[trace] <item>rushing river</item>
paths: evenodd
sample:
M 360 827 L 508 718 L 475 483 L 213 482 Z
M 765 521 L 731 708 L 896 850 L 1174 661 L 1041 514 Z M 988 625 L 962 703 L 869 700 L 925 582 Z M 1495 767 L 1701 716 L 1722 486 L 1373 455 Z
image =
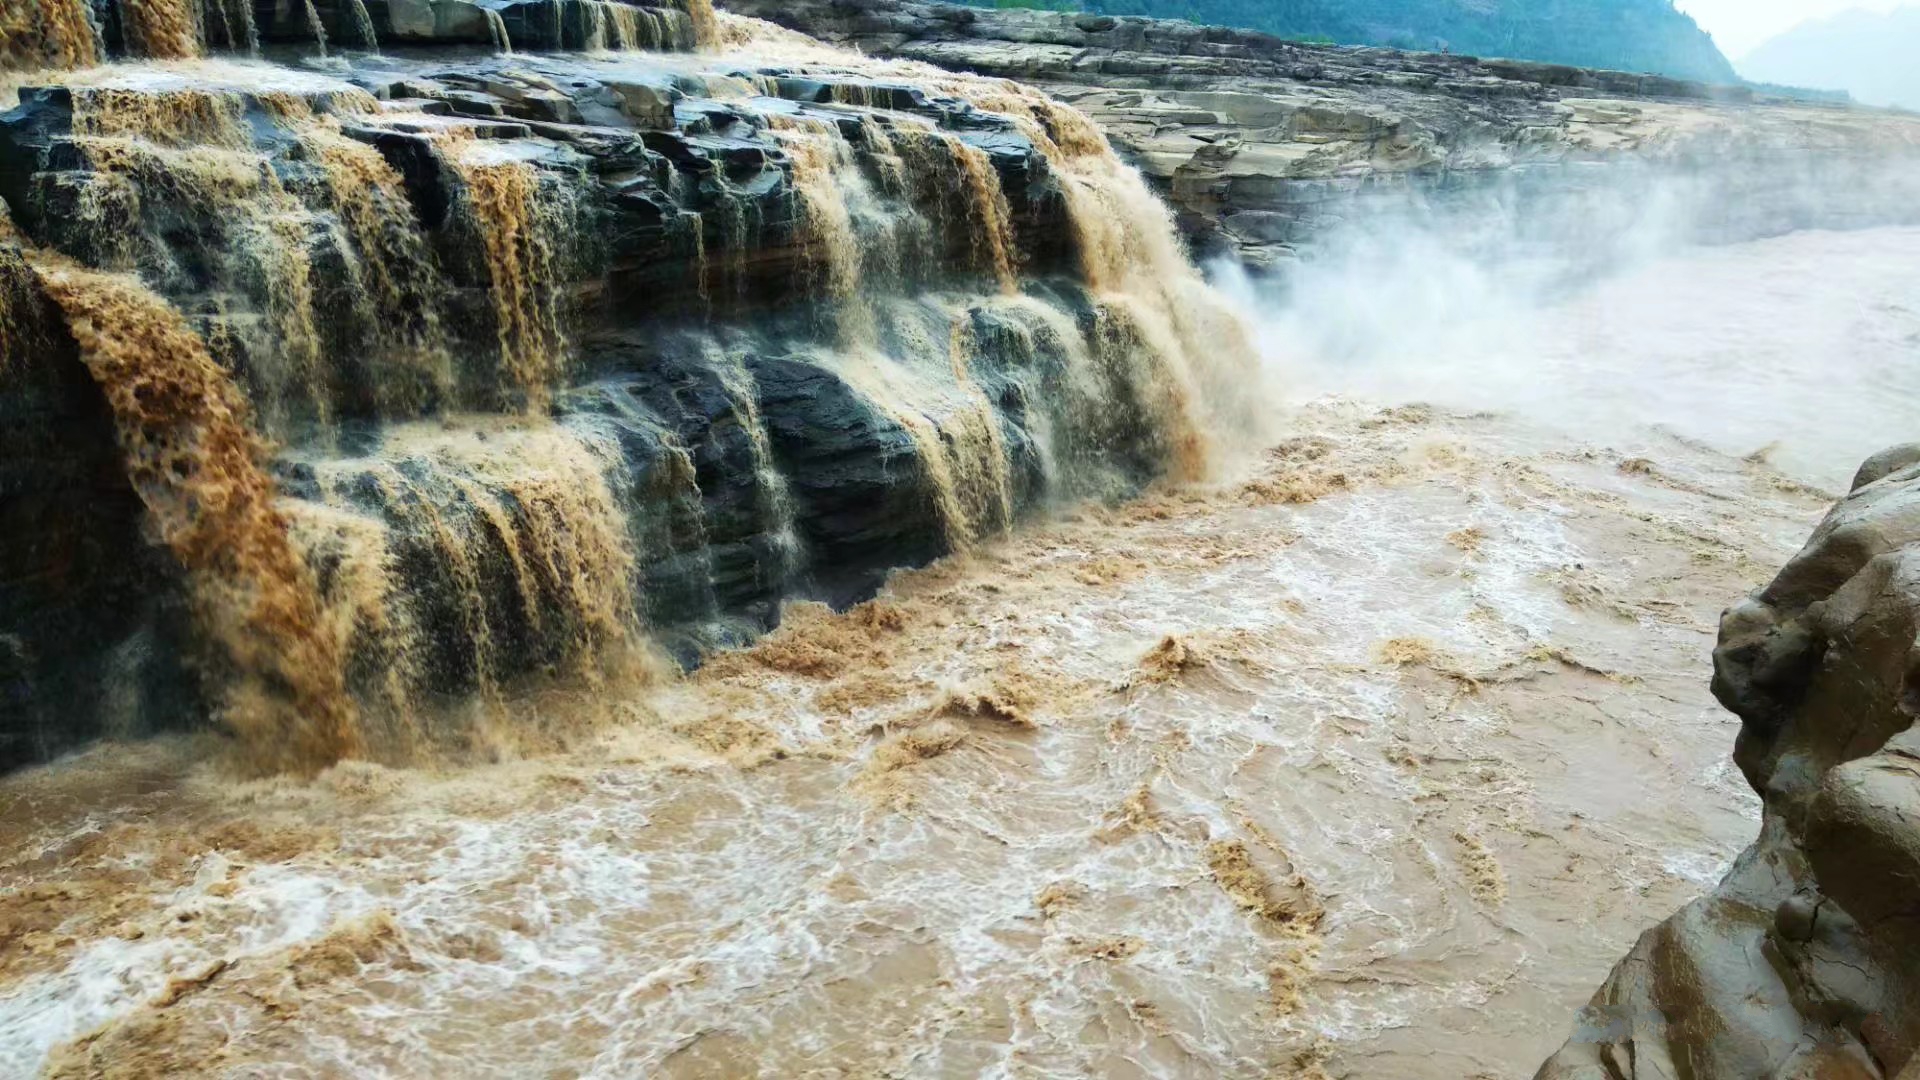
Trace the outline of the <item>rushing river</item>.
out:
M 1271 320 L 1268 351 L 1304 402 L 1288 420 L 1295 436 L 1220 483 L 1067 514 L 973 555 L 898 577 L 878 601 L 841 616 L 799 606 L 780 633 L 681 682 L 500 705 L 562 734 L 569 747 L 546 757 L 438 772 L 345 763 L 312 780 L 234 781 L 204 739 L 110 746 L 0 782 L 0 1075 L 121 1068 L 134 1075 L 353 1076 L 1355 1076 L 1378 1080 L 1524 1076 L 1563 1039 L 1571 1014 L 1640 931 L 1709 885 L 1754 832 L 1757 805 L 1727 758 L 1736 725 L 1707 695 L 1708 655 L 1719 608 L 1772 574 L 1828 500 L 1861 455 L 1906 436 L 1920 403 L 1920 232 L 1800 235 L 1673 257 L 1538 304 L 1415 302 L 1414 283 L 1380 277 L 1379 307 L 1350 310 L 1344 285 L 1301 283 L 1297 311 Z

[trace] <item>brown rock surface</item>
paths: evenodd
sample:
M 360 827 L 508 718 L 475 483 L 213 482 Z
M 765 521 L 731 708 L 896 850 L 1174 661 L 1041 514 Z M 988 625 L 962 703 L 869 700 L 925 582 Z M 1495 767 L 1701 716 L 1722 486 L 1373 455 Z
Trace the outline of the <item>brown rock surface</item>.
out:
M 1744 721 L 1734 758 L 1766 804 L 1762 832 L 1717 890 L 1645 934 L 1582 1013 L 1572 1039 L 1539 1073 L 1541 1080 L 1686 1076 L 1912 1078 L 1920 1067 L 1920 729 L 1920 465 L 1910 448 L 1877 456 L 1861 474 L 1864 482 L 1839 504 L 1771 584 L 1726 614 L 1715 659 L 1715 694 Z

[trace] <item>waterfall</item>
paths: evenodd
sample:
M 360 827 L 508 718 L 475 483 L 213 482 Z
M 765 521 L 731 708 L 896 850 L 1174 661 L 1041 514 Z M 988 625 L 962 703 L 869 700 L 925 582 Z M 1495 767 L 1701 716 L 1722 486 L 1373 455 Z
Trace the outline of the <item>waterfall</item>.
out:
M 968 229 L 971 236 L 975 265 L 990 269 L 1003 291 L 1012 292 L 1017 288 L 1017 274 L 1014 262 L 1015 244 L 1011 222 L 1011 212 L 999 181 L 985 152 L 966 143 L 950 133 L 943 133 L 942 140 L 949 155 L 959 168 L 968 200 Z
M 328 459 L 314 463 L 321 497 L 291 510 L 297 537 L 329 569 L 322 582 L 326 610 L 333 614 L 354 687 L 370 704 L 362 737 L 376 752 L 401 757 L 432 738 L 423 728 L 430 694 L 458 690 L 497 703 L 529 659 L 590 681 L 632 676 L 638 649 L 636 558 L 624 509 L 610 479 L 619 457 L 604 438 L 544 422 L 524 428 L 448 432 L 437 425 L 395 428 L 376 457 Z
M 88 0 L 30 0 L 8 5 L 0 14 L 0 70 L 28 70 L 44 68 L 78 68 L 97 63 L 103 58 L 100 38 Z
M 782 142 L 792 163 L 793 181 L 807 229 L 806 239 L 810 254 L 822 274 L 824 290 L 839 306 L 844 320 L 868 324 L 871 318 L 860 294 L 862 253 L 859 235 L 855 233 L 841 177 L 849 177 L 854 184 L 860 183 L 850 147 L 839 135 L 832 123 L 823 119 L 774 116 L 768 119 L 774 133 Z
M 191 59 L 216 50 L 258 56 L 263 31 L 278 42 L 303 32 L 321 58 L 345 43 L 378 56 L 380 45 L 374 14 L 365 0 L 342 0 L 331 15 L 315 0 L 305 0 L 263 12 L 264 26 L 256 24 L 255 0 L 104 0 L 103 14 L 96 15 L 95 0 L 14 0 L 0 9 L 0 70 L 20 71 L 83 68 L 115 56 L 159 60 Z M 643 7 L 621 0 L 554 0 L 540 9 L 549 25 L 533 32 L 541 48 L 578 48 L 588 52 L 712 48 L 720 41 L 719 19 L 708 0 L 689 0 L 682 6 Z M 448 1 L 483 20 L 496 51 L 512 53 L 506 18 L 498 8 L 460 0 Z
M 313 768 L 359 750 L 354 706 L 346 693 L 339 645 L 324 630 L 320 603 L 310 573 L 291 543 L 286 519 L 274 505 L 275 487 L 263 467 L 267 452 L 249 425 L 245 400 L 180 315 L 131 279 L 79 269 L 53 259 L 34 263 L 43 288 L 63 312 L 86 366 L 114 413 L 130 478 L 156 530 L 193 581 L 197 615 L 229 675 L 224 704 L 224 721 L 243 737 L 254 765 L 265 770 Z
M 482 8 L 482 14 L 486 23 L 494 50 L 503 55 L 513 55 L 512 43 L 503 18 L 497 10 L 490 8 Z
M 357 36 L 362 47 L 371 53 L 378 54 L 379 48 L 375 27 L 364 0 L 349 0 L 350 10 Z
M 716 48 L 721 42 L 719 22 L 711 0 L 686 0 L 686 10 L 691 20 L 696 48 Z
M 327 54 L 327 41 L 322 21 L 313 0 L 303 0 L 305 18 L 320 56 L 324 58 Z
M 522 395 L 530 412 L 544 407 L 566 364 L 567 341 L 560 322 L 559 276 L 554 251 L 569 217 L 559 198 L 541 186 L 539 170 L 528 161 L 499 156 L 483 145 L 467 144 L 456 148 L 450 163 L 462 177 L 467 213 L 484 243 L 502 372 L 512 389 Z
M 184 59 L 200 55 L 202 36 L 198 9 L 186 0 L 121 0 L 120 7 L 129 51 L 136 55 L 154 59 Z
M 607 9 L 609 5 L 598 0 L 580 0 L 585 27 L 583 50 L 590 52 L 606 51 L 607 47 L 609 19 Z
M 252 56 L 258 56 L 260 42 L 250 0 L 202 0 L 203 21 L 208 9 L 219 23 L 220 37 L 229 49 Z M 203 32 L 203 38 L 211 42 L 213 35 Z
M 237 93 L 192 89 L 172 89 L 150 92 L 114 86 L 74 88 L 73 95 L 72 131 L 85 141 L 81 144 L 107 154 L 109 143 L 131 155 L 143 146 L 149 150 L 247 152 L 251 141 L 244 122 L 244 99 Z M 155 165 L 164 169 L 170 162 Z
M 408 761 L 446 751 L 487 755 L 548 736 L 512 718 L 526 694 L 650 677 L 656 649 L 687 662 L 768 629 L 788 596 L 862 597 L 890 567 L 983 547 L 1056 501 L 1126 494 L 1156 475 L 1201 476 L 1237 427 L 1249 369 L 1230 320 L 1182 256 L 1167 215 L 1078 114 L 1009 84 L 846 63 L 822 71 L 775 55 L 674 76 L 673 127 L 549 126 L 568 104 L 616 100 L 597 80 L 652 71 L 644 57 L 546 58 L 527 72 L 361 68 L 368 90 L 318 74 L 269 79 L 219 63 L 88 78 L 39 100 L 42 127 L 0 130 L 25 143 L 34 185 L 8 191 L 92 377 L 115 407 L 131 459 L 165 439 L 169 470 L 129 473 L 185 584 L 211 656 L 193 672 L 260 767 L 315 768 L 348 753 Z M 576 12 L 588 45 L 623 50 L 657 34 L 647 13 L 591 1 Z M 160 429 L 134 416 L 148 364 L 202 402 Z M 621 82 L 621 105 L 644 111 L 666 92 Z M 212 550 L 214 536 L 238 536 L 244 563 Z M 441 95 L 462 110 L 406 102 Z
M 583 47 L 586 51 L 656 49 L 672 46 L 670 31 L 662 15 L 650 9 L 634 7 L 619 0 L 573 0 L 582 14 L 584 30 Z
M 330 204 L 351 240 L 341 247 L 360 271 L 354 298 L 364 323 L 372 332 L 375 398 L 382 416 L 416 416 L 457 396 L 450 347 L 440 315 L 439 268 L 415 219 L 399 171 L 373 147 L 344 136 L 323 118 L 301 126 L 298 136 L 324 169 Z
M 965 353 L 970 340 L 964 313 L 952 312 L 945 336 L 937 340 L 910 320 L 892 320 L 884 327 L 866 279 L 866 261 L 896 271 L 910 256 L 911 238 L 862 234 L 851 206 L 870 206 L 877 198 L 861 171 L 853 148 L 833 123 L 772 117 L 771 121 L 789 154 L 810 252 L 818 265 L 841 347 L 819 357 L 910 435 L 950 546 L 964 550 L 1012 525 L 1013 499 L 1006 449 L 995 410 L 971 375 Z M 984 267 L 1004 289 L 1012 287 L 1012 238 L 1005 197 L 985 155 L 952 139 L 928 137 L 946 153 L 936 162 L 920 159 L 929 186 L 960 190 L 974 214 L 962 221 L 942 224 L 942 232 L 960 229 L 970 249 L 991 251 Z
M 654 17 L 651 12 L 607 0 L 595 0 L 597 6 L 602 9 L 604 19 L 612 27 L 615 47 L 621 50 L 628 50 L 659 47 L 660 37 L 653 22 Z
M 1088 118 L 1038 93 L 1001 81 L 954 77 L 942 86 L 982 108 L 1009 115 L 1046 154 L 1061 180 L 1077 241 L 1082 273 L 1112 318 L 1128 324 L 1119 339 L 1148 341 L 1156 361 L 1148 382 L 1180 477 L 1203 476 L 1219 447 L 1197 418 L 1209 414 L 1241 433 L 1259 426 L 1254 395 L 1246 394 L 1240 381 L 1252 365 L 1244 360 L 1252 354 L 1244 326 L 1186 259 L 1167 207 L 1152 195 L 1137 172 L 1123 165 Z
M 219 239 L 200 248 L 227 295 L 258 315 L 259 321 L 229 321 L 224 328 L 243 342 L 270 426 L 283 431 L 299 421 L 327 419 L 332 403 L 331 381 L 324 367 L 311 273 L 313 216 L 286 188 L 266 157 L 250 148 L 242 98 L 235 92 L 84 90 L 74 93 L 76 143 L 102 182 L 165 192 L 179 213 L 206 213 Z M 114 245 L 127 244 L 121 204 L 105 198 L 86 204 L 88 210 L 66 227 Z M 124 269 L 171 258 L 142 232 L 140 246 L 125 248 L 109 263 Z M 142 210 L 161 211 L 152 200 L 141 200 Z
M 317 114 L 303 98 L 286 94 L 256 94 L 252 106 L 267 114 L 275 128 L 292 133 L 324 180 L 325 199 L 311 205 L 289 190 L 267 156 L 250 145 L 246 99 L 236 92 L 183 91 L 134 93 L 115 89 L 75 90 L 76 141 L 104 184 L 114 182 L 155 187 L 139 208 L 156 216 L 214 210 L 212 235 L 182 251 L 180 242 L 124 247 L 110 262 L 123 268 L 191 259 L 215 273 L 229 316 L 220 322 L 222 338 L 241 346 L 270 429 L 289 435 L 303 423 L 326 423 L 342 395 L 370 394 L 382 415 L 409 416 L 452 400 L 456 390 L 439 309 L 439 274 L 396 169 L 372 147 L 341 135 L 337 116 Z M 349 265 L 348 306 L 323 329 L 313 282 L 316 257 L 340 258 Z M 128 243 L 120 203 L 102 193 L 66 228 L 97 239 L 96 247 Z M 328 337 L 336 339 L 350 327 L 366 342 L 351 373 L 328 359 Z M 372 109 L 372 100 L 349 94 L 334 97 L 329 106 L 351 114 Z
M 768 534 L 775 550 L 774 564 L 764 583 L 770 586 L 785 587 L 803 572 L 806 554 L 796 528 L 796 509 L 788 479 L 781 473 L 758 403 L 758 387 L 739 356 L 719 351 L 723 354 L 715 357 L 714 370 L 739 416 L 750 447 L 756 504 L 763 520 L 769 523 Z

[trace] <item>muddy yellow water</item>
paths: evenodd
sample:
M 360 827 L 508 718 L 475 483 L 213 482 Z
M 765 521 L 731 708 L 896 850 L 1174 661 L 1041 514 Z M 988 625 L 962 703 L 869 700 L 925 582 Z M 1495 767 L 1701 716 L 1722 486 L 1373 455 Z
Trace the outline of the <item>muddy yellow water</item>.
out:
M 1707 658 L 1716 612 L 1785 557 L 1823 505 L 1820 496 L 1758 465 L 1653 434 L 1631 456 L 1564 443 L 1507 420 L 1329 402 L 1290 418 L 1299 433 L 1222 483 L 1076 511 L 893 582 L 877 601 L 841 615 L 798 605 L 780 633 L 677 684 L 512 702 L 496 720 L 563 733 L 563 749 L 543 756 L 406 771 L 347 761 L 311 780 L 239 780 L 212 737 L 104 747 L 0 782 L 0 1074 L 282 1076 L 1166 1076 L 1523 1077 L 1563 1037 L 1568 1015 L 1640 930 L 1708 885 L 1753 832 L 1756 806 L 1726 761 L 1734 724 L 1707 696 Z

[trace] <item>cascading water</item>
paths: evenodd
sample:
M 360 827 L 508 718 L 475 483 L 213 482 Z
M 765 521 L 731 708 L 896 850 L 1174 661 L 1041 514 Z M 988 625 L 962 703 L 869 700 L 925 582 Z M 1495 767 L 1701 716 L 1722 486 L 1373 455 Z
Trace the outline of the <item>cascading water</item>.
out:
M 503 18 L 498 11 L 489 8 L 482 10 L 491 43 L 496 52 L 506 55 L 513 55 L 513 49 L 511 39 Z
M 323 59 L 327 54 L 327 37 L 325 28 L 314 0 L 303 0 L 303 9 L 307 25 L 318 53 Z
M 379 49 L 378 35 L 370 13 L 367 8 L 364 0 L 349 0 L 351 20 L 359 45 L 365 50 L 377 54 Z
M 92 13 L 86 0 L 36 0 L 36 2 L 10 5 L 0 12 L 0 69 L 78 68 L 98 62 L 101 55 Z
M 480 142 L 466 142 L 452 149 L 450 164 L 461 177 L 466 202 L 464 210 L 483 242 L 504 382 L 522 394 L 530 410 L 543 410 L 563 372 L 567 345 L 561 322 L 559 287 L 563 275 L 554 257 L 561 233 L 572 225 L 560 198 L 542 190 L 541 172 L 527 161 Z
M 418 15 L 361 0 L 304 0 L 259 7 L 254 0 L 14 0 L 0 10 L 0 71 L 23 72 L 86 68 L 111 58 L 185 60 L 210 55 L 258 56 L 263 44 L 297 46 L 325 58 L 332 49 L 349 48 L 378 56 L 383 35 L 417 39 L 421 32 Z M 526 47 L 553 50 L 687 50 L 719 43 L 718 21 L 707 0 L 451 0 L 441 0 L 442 20 L 460 27 L 461 40 L 511 52 L 509 18 Z
M 396 416 L 416 415 L 454 398 L 454 382 L 450 349 L 440 318 L 440 275 L 425 237 L 417 226 L 400 172 L 372 146 L 341 134 L 336 126 L 322 121 L 300 126 L 299 137 L 323 171 L 329 203 L 350 240 L 339 249 L 353 258 L 349 293 L 352 320 L 368 328 L 374 398 L 380 414 Z
M 202 634 L 224 660 L 177 678 L 214 696 L 258 763 L 312 769 L 351 752 L 393 758 L 509 744 L 500 715 L 462 718 L 461 700 L 499 707 L 540 686 L 632 677 L 656 646 L 688 659 L 767 629 L 793 592 L 857 599 L 890 567 L 976 546 L 1051 501 L 1123 492 L 1162 471 L 1195 476 L 1205 467 L 1197 431 L 1222 429 L 1210 391 L 1251 369 L 1219 329 L 1165 216 L 1076 115 L 1006 85 L 941 76 L 929 95 L 851 57 L 783 59 L 763 41 L 718 62 L 615 52 L 668 39 L 669 15 L 718 40 L 710 9 L 645 10 L 608 1 L 555 5 L 522 31 L 580 43 L 593 57 L 476 60 L 465 70 L 372 69 L 350 82 L 210 60 L 195 70 L 102 70 L 29 88 L 0 131 L 32 169 L 9 182 L 32 258 L 90 264 L 149 299 L 81 335 L 80 354 L 111 402 L 130 365 L 107 363 L 138 310 L 162 312 L 188 363 L 258 463 L 239 514 L 264 555 L 236 569 L 174 544 Z M 189 535 L 196 498 L 134 483 L 167 538 Z M 266 618 L 301 628 L 289 646 L 326 660 L 299 664 L 248 638 Z M 175 9 L 148 4 L 143 25 L 187 27 Z M 128 447 L 145 436 L 130 412 L 116 410 Z M 487 7 L 485 24 L 504 52 L 507 26 Z M 277 721 L 260 702 L 294 703 Z M 69 286 L 60 308 L 85 316 Z M 1086 222 L 1122 209 L 1132 221 Z
M 123 0 L 120 9 L 129 51 L 140 56 L 156 59 L 184 59 L 199 55 L 201 47 L 201 23 L 198 9 L 187 0 Z
M 180 316 L 135 282 L 49 260 L 34 263 L 42 287 L 62 312 L 84 362 L 115 416 L 130 481 L 148 508 L 150 523 L 189 577 L 195 606 L 225 676 L 222 721 L 242 737 L 255 764 L 268 769 L 299 768 L 357 753 L 361 746 L 337 644 L 321 627 L 322 611 L 308 568 L 295 550 L 264 465 L 265 451 L 249 423 L 248 408 L 229 379 Z
M 183 258 L 199 262 L 214 276 L 216 293 L 230 304 L 245 304 L 257 318 L 235 318 L 221 323 L 221 338 L 242 344 L 262 408 L 276 430 L 285 431 L 301 419 L 325 419 L 333 410 L 333 390 L 322 366 L 322 345 L 316 316 L 311 242 L 315 221 L 308 209 L 289 191 L 267 157 L 253 148 L 245 121 L 246 104 L 238 93 L 183 88 L 148 92 L 85 88 L 72 91 L 74 146 L 92 168 L 86 188 L 76 194 L 76 213 L 62 225 L 66 247 L 96 254 L 95 260 L 119 270 L 179 266 Z M 181 221 L 205 214 L 202 235 L 176 239 L 160 223 Z
M 253 56 L 259 53 L 259 37 L 251 3 L 246 0 L 204 0 L 205 36 L 208 42 L 222 42 L 229 51 Z

